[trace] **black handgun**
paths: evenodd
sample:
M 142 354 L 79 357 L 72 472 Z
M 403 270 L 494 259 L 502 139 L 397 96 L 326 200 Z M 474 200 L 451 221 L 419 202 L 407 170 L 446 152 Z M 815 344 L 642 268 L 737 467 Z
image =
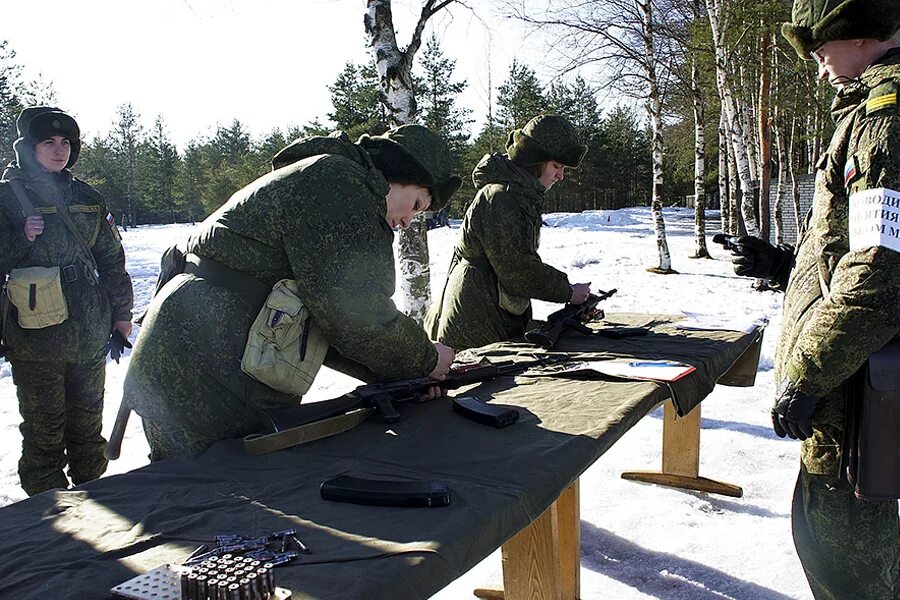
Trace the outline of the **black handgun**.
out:
M 739 251 L 741 246 L 739 237 L 722 233 L 718 233 L 713 236 L 713 242 L 716 243 L 721 244 L 725 250 L 734 251 Z

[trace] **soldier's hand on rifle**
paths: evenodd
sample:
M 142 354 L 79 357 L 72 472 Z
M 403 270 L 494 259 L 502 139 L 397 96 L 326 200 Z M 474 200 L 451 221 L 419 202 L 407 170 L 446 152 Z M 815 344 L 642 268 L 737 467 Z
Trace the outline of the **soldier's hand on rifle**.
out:
M 454 349 L 439 342 L 433 342 L 438 355 L 437 363 L 431 373 L 427 374 L 429 378 L 440 381 L 445 379 L 455 358 L 455 353 Z
M 570 286 L 572 290 L 572 295 L 569 301 L 570 304 L 581 304 L 586 301 L 591 292 L 590 287 L 590 282 L 588 283 L 577 283 Z
M 432 372 L 428 374 L 428 377 L 437 381 L 444 380 L 448 374 L 451 366 L 455 358 L 455 353 L 454 349 L 438 342 L 434 342 L 434 347 L 438 354 L 438 360 L 436 365 Z M 446 395 L 446 390 L 437 385 L 435 385 L 428 390 L 423 396 L 426 400 L 431 400 Z
M 42 234 L 44 227 L 44 220 L 42 216 L 30 216 L 26 218 L 24 229 L 24 233 L 27 239 L 32 242 L 36 239 L 37 236 Z
M 805 440 L 813 435 L 812 418 L 816 408 L 821 399 L 801 391 L 792 383 L 788 383 L 781 392 L 771 412 L 773 421 L 773 427 L 776 434 L 783 439 L 786 435 L 793 439 Z

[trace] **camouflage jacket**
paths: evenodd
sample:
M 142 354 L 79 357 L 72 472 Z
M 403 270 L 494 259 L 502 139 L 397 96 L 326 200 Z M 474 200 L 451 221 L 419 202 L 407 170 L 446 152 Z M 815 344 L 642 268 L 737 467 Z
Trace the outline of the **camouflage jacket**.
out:
M 107 219 L 108 212 L 103 197 L 87 184 L 73 177 L 67 169 L 56 175 L 43 174 L 37 175 L 11 164 L 4 172 L 0 187 L 0 275 L 6 276 L 13 269 L 35 266 L 49 267 L 75 265 L 65 273 L 78 275 L 74 282 L 63 279 L 62 286 L 70 317 L 62 323 L 41 329 L 24 330 L 18 326 L 16 308 L 10 304 L 4 335 L 9 359 L 75 362 L 95 358 L 105 347 L 114 321 L 131 319 L 133 299 L 131 279 L 125 269 L 125 256 L 118 231 Z M 91 251 L 98 268 L 100 285 L 90 285 L 80 262 L 81 247 L 51 202 L 43 199 L 36 190 L 57 197 L 61 205 L 66 206 L 72 219 Z M 31 242 L 24 235 L 25 214 L 10 185 L 9 180 L 15 180 L 21 184 L 36 212 L 44 218 L 44 231 Z
M 523 335 L 531 314 L 530 298 L 562 303 L 571 299 L 571 288 L 566 274 L 544 263 L 538 253 L 540 236 L 543 189 L 537 179 L 516 165 L 503 155 L 486 155 L 473 171 L 473 181 L 479 190 L 466 213 L 441 301 L 429 316 L 427 327 L 434 338 L 457 349 L 475 347 Z
M 803 443 L 803 459 L 811 473 L 837 474 L 843 430 L 844 414 L 852 377 L 866 361 L 867 357 L 900 333 L 900 253 L 880 245 L 850 251 L 849 197 L 853 192 L 882 187 L 900 191 L 900 112 L 896 101 L 900 84 L 900 53 L 891 53 L 867 69 L 859 81 L 839 91 L 831 109 L 838 126 L 826 153 L 818 161 L 813 205 L 786 291 L 781 335 L 776 354 L 775 373 L 777 383 L 793 382 L 809 394 L 825 397 L 813 418 L 814 436 Z

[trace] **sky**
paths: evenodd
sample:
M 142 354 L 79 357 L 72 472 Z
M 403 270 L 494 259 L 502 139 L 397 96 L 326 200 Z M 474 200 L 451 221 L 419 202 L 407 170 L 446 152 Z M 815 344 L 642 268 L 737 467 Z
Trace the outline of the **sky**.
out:
M 647 272 L 646 267 L 657 264 L 656 244 L 649 207 L 544 216 L 540 252 L 546 262 L 568 273 L 572 281 L 591 281 L 594 288 L 619 291 L 602 305 L 607 313 L 630 312 L 673 314 L 683 311 L 705 314 L 718 319 L 769 318 L 754 388 L 717 387 L 703 402 L 699 475 L 744 487 L 744 496 L 738 499 L 635 483 L 620 478 L 623 471 L 660 469 L 662 427 L 662 408 L 647 415 L 581 476 L 581 599 L 591 600 L 813 600 L 791 541 L 790 516 L 791 494 L 799 467 L 800 442 L 774 436 L 769 413 L 775 391 L 772 371 L 775 345 L 781 325 L 782 296 L 775 291 L 753 292 L 751 279 L 734 276 L 727 253 L 708 239 L 712 260 L 689 259 L 693 251 L 693 209 L 664 208 L 672 265 L 679 274 L 663 276 Z M 128 269 L 135 283 L 136 315 L 145 308 L 155 283 L 161 251 L 190 233 L 191 225 L 133 227 L 123 234 Z M 15 394 L 8 362 L 0 362 L 0 507 L 26 498 L 15 473 L 21 442 Z M 470 599 L 473 588 L 500 584 L 502 575 L 499 549 L 432 598 L 436 600 Z M 460 222 L 451 220 L 451 226 L 429 231 L 433 294 L 441 290 Z M 148 449 L 138 418 L 131 416 L 119 460 L 111 462 L 107 477 L 146 465 Z M 131 354 L 118 364 L 108 361 L 103 433 L 109 436 L 121 398 L 122 383 Z M 303 401 L 334 398 L 353 389 L 360 382 L 324 368 Z M 541 302 L 535 304 L 535 315 L 542 318 L 559 306 Z M 718 212 L 709 212 L 708 235 L 718 231 Z
M 331 108 L 328 88 L 348 61 L 359 63 L 370 60 L 363 27 L 364 4 L 363 0 L 157 0 L 150 2 L 114 0 L 7 2 L 0 28 L 0 40 L 7 38 L 28 78 L 53 83 L 58 106 L 74 114 L 88 140 L 111 130 L 118 106 L 130 101 L 147 129 L 161 113 L 172 138 L 180 148 L 191 138 L 212 133 L 218 124 L 228 125 L 237 117 L 258 138 L 276 128 L 305 124 L 320 116 L 324 123 Z M 536 34 L 530 35 L 515 22 L 499 16 L 490 0 L 469 0 L 464 6 L 451 6 L 431 18 L 423 39 L 435 32 L 447 58 L 457 61 L 456 79 L 469 82 L 460 103 L 471 109 L 477 125 L 485 121 L 489 88 L 496 88 L 505 78 L 514 55 L 536 69 L 546 82 L 553 75 Z M 420 0 L 394 0 L 394 22 L 401 47 L 407 45 L 421 8 Z

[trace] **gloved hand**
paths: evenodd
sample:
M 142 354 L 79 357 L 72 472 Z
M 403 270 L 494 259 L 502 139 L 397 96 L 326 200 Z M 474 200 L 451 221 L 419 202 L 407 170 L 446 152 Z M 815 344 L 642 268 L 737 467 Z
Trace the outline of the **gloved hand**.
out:
M 771 412 L 774 431 L 781 438 L 787 436 L 793 439 L 805 440 L 813 435 L 812 422 L 812 417 L 821 398 L 813 396 L 801 391 L 792 383 L 788 383 L 779 395 Z
M 132 348 L 132 344 L 128 340 L 118 329 L 114 329 L 107 343 L 106 352 L 118 365 L 120 357 L 124 354 L 124 348 Z
M 729 247 L 732 253 L 732 262 L 736 275 L 773 280 L 787 279 L 793 259 L 793 250 L 788 246 L 784 245 L 774 246 L 766 241 L 752 236 L 739 236 Z
M 725 249 L 732 252 L 732 261 L 736 274 L 743 276 L 754 277 L 768 281 L 770 288 L 785 290 L 787 286 L 794 259 L 794 250 L 792 246 L 785 244 L 780 244 L 776 247 L 761 239 L 751 236 L 744 236 L 738 237 L 719 233 L 713 236 L 713 242 L 722 244 Z

